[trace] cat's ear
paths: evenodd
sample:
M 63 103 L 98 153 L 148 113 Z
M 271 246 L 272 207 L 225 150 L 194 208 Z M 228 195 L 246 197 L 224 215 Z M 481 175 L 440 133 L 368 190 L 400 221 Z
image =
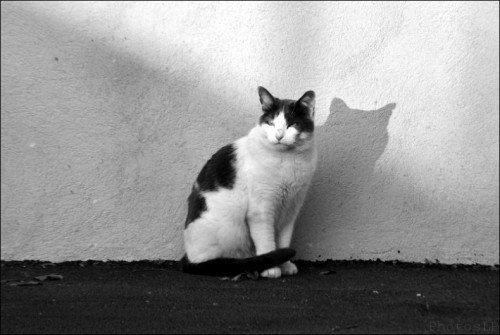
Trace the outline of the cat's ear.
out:
M 314 91 L 308 91 L 297 101 L 303 104 L 305 106 L 309 108 L 314 108 L 315 106 L 315 95 Z
M 274 104 L 275 100 L 273 96 L 263 87 L 259 86 L 258 88 L 258 92 L 262 106 L 263 110 L 271 110 Z
M 296 102 L 299 103 L 308 109 L 309 113 L 314 117 L 315 105 L 315 95 L 314 91 L 308 91 Z

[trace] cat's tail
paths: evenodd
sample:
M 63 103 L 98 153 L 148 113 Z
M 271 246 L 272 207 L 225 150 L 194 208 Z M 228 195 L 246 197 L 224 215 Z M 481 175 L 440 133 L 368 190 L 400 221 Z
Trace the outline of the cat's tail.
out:
M 232 277 L 245 272 L 261 272 L 270 268 L 275 267 L 289 260 L 295 256 L 295 250 L 288 248 L 283 248 L 261 255 L 242 259 L 230 258 L 219 258 L 199 263 L 191 263 L 185 255 L 181 261 L 182 270 L 187 273 L 203 275 L 226 277 Z

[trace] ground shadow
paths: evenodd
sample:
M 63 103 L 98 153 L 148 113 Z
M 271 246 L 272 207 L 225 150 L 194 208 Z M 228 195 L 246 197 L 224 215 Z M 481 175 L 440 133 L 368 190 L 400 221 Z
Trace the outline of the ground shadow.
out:
M 377 110 L 365 110 L 350 108 L 342 99 L 336 98 L 331 102 L 329 115 L 325 123 L 316 130 L 316 137 L 318 149 L 318 167 L 310 189 L 308 197 L 300 215 L 294 237 L 294 245 L 300 245 L 299 258 L 313 259 L 331 257 L 330 246 L 337 244 L 342 237 L 341 230 L 352 229 L 350 220 L 359 208 L 363 192 L 367 186 L 372 176 L 375 164 L 386 148 L 388 141 L 388 123 L 396 104 L 391 103 Z

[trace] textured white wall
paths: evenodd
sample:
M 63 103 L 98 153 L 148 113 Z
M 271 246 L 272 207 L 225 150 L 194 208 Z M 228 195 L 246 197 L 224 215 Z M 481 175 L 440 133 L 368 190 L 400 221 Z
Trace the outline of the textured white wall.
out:
M 317 91 L 317 116 L 320 157 L 319 168 L 305 208 L 300 217 L 293 243 L 300 259 L 373 259 L 413 261 L 438 260 L 443 263 L 499 263 L 499 175 L 498 171 L 499 87 L 499 3 L 349 2 L 278 3 L 272 2 L 200 3 L 122 2 L 1 2 L 1 259 L 6 260 L 36 259 L 54 261 L 94 259 L 106 260 L 175 259 L 182 255 L 182 231 L 186 211 L 185 200 L 200 168 L 217 148 L 247 133 L 260 115 L 256 86 L 263 85 L 278 97 L 297 98 L 308 89 Z

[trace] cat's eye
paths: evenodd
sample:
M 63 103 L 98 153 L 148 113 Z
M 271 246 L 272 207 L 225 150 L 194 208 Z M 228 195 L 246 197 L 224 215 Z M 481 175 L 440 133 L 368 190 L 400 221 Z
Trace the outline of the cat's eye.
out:
M 287 127 L 288 128 L 296 125 L 295 121 L 294 123 L 289 124 Z
M 274 126 L 274 122 L 272 121 L 267 121 L 266 123 L 269 125 Z

